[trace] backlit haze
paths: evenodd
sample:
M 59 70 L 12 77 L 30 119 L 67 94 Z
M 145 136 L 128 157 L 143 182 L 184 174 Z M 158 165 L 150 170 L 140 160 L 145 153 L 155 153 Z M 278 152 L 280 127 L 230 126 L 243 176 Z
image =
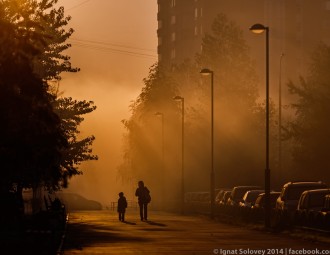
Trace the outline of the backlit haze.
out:
M 117 167 L 122 159 L 122 141 L 124 130 L 121 120 L 130 117 L 129 107 L 130 102 L 138 96 L 143 85 L 142 79 L 148 75 L 149 67 L 157 61 L 156 49 L 157 45 L 157 1 L 135 0 L 60 0 L 58 4 L 65 7 L 65 13 L 73 18 L 67 27 L 73 28 L 75 32 L 69 41 L 73 47 L 67 52 L 71 57 L 72 66 L 81 68 L 80 73 L 64 74 L 59 87 L 64 96 L 75 99 L 93 101 L 97 107 L 96 111 L 85 116 L 85 120 L 80 128 L 82 136 L 94 135 L 96 139 L 93 145 L 93 153 L 98 155 L 98 161 L 84 163 L 82 167 L 84 174 L 70 180 L 68 191 L 76 192 L 88 198 L 97 200 L 104 204 L 114 201 L 118 198 L 118 192 L 123 191 L 127 194 L 127 199 L 132 199 L 132 191 L 136 189 L 136 184 L 124 186 L 117 176 Z

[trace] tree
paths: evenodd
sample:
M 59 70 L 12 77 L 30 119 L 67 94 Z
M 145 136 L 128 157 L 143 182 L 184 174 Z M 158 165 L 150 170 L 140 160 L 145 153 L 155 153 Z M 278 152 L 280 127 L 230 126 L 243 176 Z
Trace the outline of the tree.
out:
M 94 102 L 78 101 L 68 98 L 58 98 L 51 85 L 51 81 L 55 80 L 59 81 L 61 72 L 75 72 L 80 70 L 71 66 L 70 57 L 62 53 L 71 46 L 65 42 L 73 33 L 73 29 L 65 30 L 71 17 L 64 17 L 64 7 L 55 8 L 54 6 L 59 0 L 46 0 L 38 1 L 34 0 L 12 1 L 5 0 L 0 2 L 0 20 L 2 29 L 0 35 L 1 47 L 7 50 L 0 53 L 1 78 L 2 92 L 1 111 L 2 123 L 9 123 L 3 126 L 2 135 L 6 138 L 0 149 L 7 155 L 7 172 L 6 186 L 18 181 L 24 186 L 44 185 L 50 188 L 58 189 L 61 185 L 66 186 L 68 178 L 76 174 L 80 174 L 78 167 L 82 161 L 98 159 L 95 155 L 91 155 L 91 147 L 94 137 L 90 136 L 81 140 L 77 140 L 78 127 L 83 119 L 81 115 L 95 110 Z
M 30 187 L 39 184 L 42 180 L 46 185 L 53 186 L 59 178 L 59 164 L 61 156 L 61 151 L 66 145 L 66 141 L 63 133 L 60 127 L 60 120 L 53 110 L 50 102 L 52 97 L 47 92 L 48 87 L 47 83 L 34 74 L 31 64 L 36 55 L 40 54 L 38 46 L 43 44 L 43 37 L 36 35 L 33 31 L 29 31 L 16 23 L 21 23 L 16 19 L 10 23 L 5 19 L 7 14 L 5 2 L 3 0 L 0 4 L 0 23 L 2 28 L 0 32 L 0 36 L 1 46 L 6 50 L 1 52 L 0 59 L 0 116 L 2 124 L 0 128 L 1 141 L 0 145 L 2 168 L 1 188 L 8 191 L 14 183 L 21 187 Z
M 312 56 L 309 75 L 305 78 L 301 76 L 299 84 L 294 84 L 291 80 L 288 84 L 290 93 L 297 98 L 296 102 L 292 104 L 292 109 L 295 110 L 295 119 L 288 123 L 286 131 L 287 138 L 291 139 L 294 145 L 293 152 L 293 173 L 300 178 L 322 180 L 330 181 L 329 175 L 324 174 L 330 166 L 328 159 L 328 146 L 330 142 L 330 134 L 329 128 L 330 122 L 328 117 L 330 110 L 330 76 L 329 72 L 330 62 L 330 47 L 322 43 L 316 48 Z
M 79 132 L 78 128 L 81 123 L 84 119 L 82 115 L 88 114 L 96 109 L 96 106 L 94 106 L 92 101 L 78 101 L 71 98 L 66 97 L 64 98 L 59 98 L 54 102 L 55 106 L 55 111 L 61 119 L 62 130 L 64 130 L 65 135 L 68 145 L 62 152 L 61 164 L 62 180 L 62 185 L 66 188 L 68 179 L 75 175 L 83 173 L 79 169 L 80 164 L 85 161 L 90 160 L 96 160 L 99 158 L 97 156 L 92 154 L 91 146 L 96 137 L 92 136 L 89 136 L 80 140 L 78 138 Z

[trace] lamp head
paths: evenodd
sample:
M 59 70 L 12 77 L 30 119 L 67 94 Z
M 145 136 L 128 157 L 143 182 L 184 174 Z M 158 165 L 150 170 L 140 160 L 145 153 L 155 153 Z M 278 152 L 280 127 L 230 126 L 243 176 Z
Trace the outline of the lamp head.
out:
M 264 32 L 264 31 L 268 28 L 263 25 L 258 23 L 256 24 L 255 24 L 249 28 L 249 30 L 256 34 L 260 34 Z
M 159 112 L 156 112 L 155 115 L 158 116 L 163 116 L 163 113 Z
M 182 101 L 184 98 L 180 96 L 176 96 L 172 98 L 174 99 L 172 100 L 178 101 Z
M 200 74 L 204 76 L 209 76 L 207 75 L 213 74 L 213 70 L 212 72 L 211 70 L 207 68 L 203 68 L 200 72 Z

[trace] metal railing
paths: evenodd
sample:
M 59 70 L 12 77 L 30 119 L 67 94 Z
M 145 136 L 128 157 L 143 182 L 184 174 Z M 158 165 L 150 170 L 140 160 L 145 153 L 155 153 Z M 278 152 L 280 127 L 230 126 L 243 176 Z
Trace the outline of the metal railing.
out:
M 137 209 L 138 207 L 138 202 L 136 201 L 131 200 L 127 200 L 127 209 Z M 118 202 L 116 201 L 114 202 L 110 202 L 109 208 L 108 206 L 107 206 L 109 210 L 116 211 L 114 210 L 118 210 L 117 209 Z

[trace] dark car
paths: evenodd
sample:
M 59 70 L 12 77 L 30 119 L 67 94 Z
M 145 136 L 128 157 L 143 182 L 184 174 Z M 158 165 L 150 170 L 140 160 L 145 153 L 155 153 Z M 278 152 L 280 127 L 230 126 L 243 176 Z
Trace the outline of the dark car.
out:
M 324 209 L 325 196 L 329 194 L 330 194 L 330 189 L 315 189 L 317 190 L 312 190 L 304 191 L 300 197 L 297 208 L 298 211 L 307 211 L 305 212 L 314 211 L 321 211 L 323 207 Z
M 58 193 L 57 196 L 66 207 L 67 211 L 86 210 L 100 210 L 102 209 L 102 205 L 98 202 L 93 200 L 89 200 L 82 196 L 78 194 L 74 193 Z
M 263 209 L 265 204 L 265 193 L 260 193 L 257 198 L 253 207 L 254 208 Z M 281 193 L 279 192 L 272 191 L 271 193 L 270 191 L 270 200 L 271 208 L 275 208 L 277 198 L 278 198 Z
M 231 193 L 231 191 L 225 191 L 223 196 L 220 202 L 218 203 L 221 205 L 226 205 Z
M 233 206 L 238 206 L 239 204 L 239 202 L 241 202 L 244 195 L 247 191 L 252 190 L 258 190 L 262 188 L 258 186 L 237 186 L 233 188 L 229 197 L 227 201 L 227 204 Z
M 327 187 L 326 183 L 320 182 L 287 182 L 283 187 L 281 193 L 276 202 L 276 209 L 281 210 L 286 210 L 289 212 L 294 212 L 297 208 L 298 202 L 302 193 L 307 190 L 320 189 L 326 189 Z
M 252 207 L 254 205 L 257 198 L 259 194 L 264 193 L 264 190 L 248 190 L 244 195 L 242 199 L 243 200 L 239 202 L 239 206 L 242 207 Z
M 300 197 L 298 204 L 297 209 L 294 216 L 295 224 L 300 225 L 305 225 L 313 227 L 320 227 L 322 224 L 320 218 L 324 216 L 322 214 L 322 210 L 325 204 L 326 196 L 330 194 L 330 189 L 316 189 L 314 190 L 308 190 L 303 192 Z
M 226 189 L 221 189 L 223 190 L 219 190 L 215 198 L 215 202 L 216 204 L 220 204 L 223 199 L 225 194 L 227 194 L 225 193 L 232 190 Z

